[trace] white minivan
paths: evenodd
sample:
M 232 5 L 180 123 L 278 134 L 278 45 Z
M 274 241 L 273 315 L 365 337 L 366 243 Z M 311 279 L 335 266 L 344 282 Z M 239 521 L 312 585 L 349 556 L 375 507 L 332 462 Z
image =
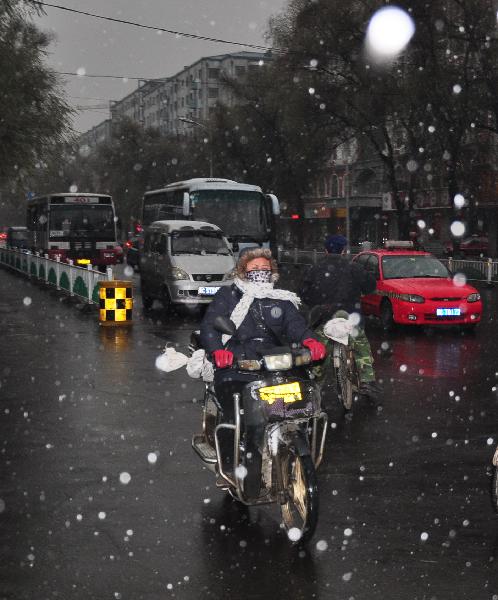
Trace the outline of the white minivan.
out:
M 144 243 L 140 258 L 141 295 L 144 309 L 151 309 L 154 299 L 160 299 L 166 308 L 172 305 L 200 305 L 209 303 L 220 286 L 231 285 L 236 262 L 228 242 L 220 228 L 207 222 L 183 220 L 154 221 L 145 233 Z

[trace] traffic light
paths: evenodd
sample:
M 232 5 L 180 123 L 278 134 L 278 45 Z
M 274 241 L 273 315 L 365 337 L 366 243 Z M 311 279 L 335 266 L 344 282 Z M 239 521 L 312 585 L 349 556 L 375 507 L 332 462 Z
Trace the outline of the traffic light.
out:
M 292 213 L 294 214 L 291 214 L 291 219 L 294 220 L 298 220 L 300 219 L 300 215 L 296 213 Z

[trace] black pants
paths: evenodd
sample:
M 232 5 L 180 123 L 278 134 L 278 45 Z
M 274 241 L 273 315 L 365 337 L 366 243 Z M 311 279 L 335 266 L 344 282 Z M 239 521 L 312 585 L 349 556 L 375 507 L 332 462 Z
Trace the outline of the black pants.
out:
M 260 489 L 262 456 L 260 451 L 264 434 L 264 423 L 256 419 L 248 419 L 249 415 L 254 414 L 243 404 L 252 401 L 249 397 L 243 394 L 245 386 L 251 381 L 257 380 L 259 376 L 226 372 L 222 373 L 219 370 L 215 376 L 215 392 L 223 413 L 223 422 L 235 423 L 234 404 L 233 394 L 239 393 L 241 400 L 239 405 L 244 411 L 242 422 L 241 433 L 244 437 L 245 445 L 244 465 L 247 469 L 247 474 L 244 483 L 244 489 L 247 496 L 257 497 Z M 233 466 L 234 456 L 233 435 L 228 431 L 221 431 L 219 436 L 220 448 L 224 470 L 231 471 Z

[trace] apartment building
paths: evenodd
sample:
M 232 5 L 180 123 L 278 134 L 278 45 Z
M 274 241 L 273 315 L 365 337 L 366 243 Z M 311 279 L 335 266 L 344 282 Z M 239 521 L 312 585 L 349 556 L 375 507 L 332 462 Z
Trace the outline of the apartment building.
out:
M 193 132 L 196 126 L 180 119 L 186 119 L 201 123 L 207 121 L 218 103 L 231 107 L 237 101 L 226 81 L 228 79 L 242 80 L 250 71 L 262 68 L 271 58 L 271 54 L 265 53 L 244 51 L 242 52 L 204 57 L 172 76 L 159 79 L 139 81 L 138 88 L 119 101 L 113 101 L 110 106 L 111 118 L 93 128 L 80 136 L 80 143 L 92 146 L 110 138 L 112 126 L 125 116 L 146 128 L 156 128 L 164 135 L 185 135 Z

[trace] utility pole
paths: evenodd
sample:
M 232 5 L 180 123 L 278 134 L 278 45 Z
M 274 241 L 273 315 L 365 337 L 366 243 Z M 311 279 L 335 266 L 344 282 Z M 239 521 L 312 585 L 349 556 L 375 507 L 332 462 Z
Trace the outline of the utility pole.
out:
M 349 179 L 350 175 L 349 170 L 349 164 L 346 164 L 345 179 L 345 194 L 346 216 L 346 233 L 347 243 L 346 250 L 347 254 L 350 254 L 350 190 Z

